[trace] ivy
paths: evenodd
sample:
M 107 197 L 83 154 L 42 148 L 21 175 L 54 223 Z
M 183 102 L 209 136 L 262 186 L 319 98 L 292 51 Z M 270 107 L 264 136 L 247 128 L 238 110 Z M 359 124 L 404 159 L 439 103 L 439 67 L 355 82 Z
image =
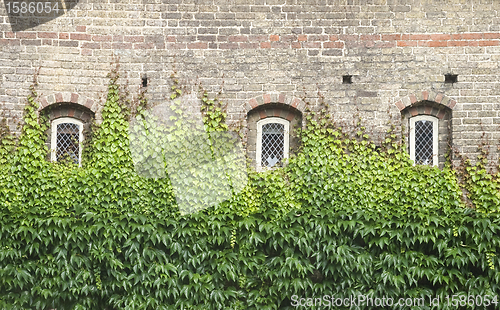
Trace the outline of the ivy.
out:
M 474 165 L 464 158 L 459 167 L 448 166 L 441 170 L 435 167 L 414 166 L 393 128 L 389 130 L 381 145 L 374 143 L 359 121 L 349 131 L 337 125 L 326 108 L 305 113 L 306 126 L 299 131 L 300 149 L 285 167 L 260 173 L 250 170 L 244 184 L 232 162 L 238 160 L 222 134 L 228 132 L 223 103 L 202 91 L 200 101 L 201 122 L 193 128 L 183 109 L 184 93 L 174 75 L 168 126 L 158 126 L 158 113 L 148 104 L 144 88 L 130 110 L 126 92 L 120 87 L 117 67 L 110 75 L 107 98 L 102 111 L 102 122 L 94 128 L 92 139 L 84 150 L 86 161 L 81 165 L 48 163 L 45 142 L 46 119 L 38 117 L 35 84 L 28 98 L 22 133 L 16 145 L 6 129 L 1 130 L 0 160 L 0 309 L 292 309 L 295 297 L 321 297 L 325 295 L 344 298 L 361 294 L 380 298 L 435 297 L 479 295 L 500 296 L 500 230 L 498 177 L 486 171 L 487 150 L 482 148 L 480 160 Z M 183 157 L 183 165 L 205 160 L 225 166 L 216 181 L 203 169 L 198 170 L 204 195 L 189 190 L 192 185 L 182 173 L 172 175 L 171 170 L 186 168 L 172 161 Z M 201 202 L 208 192 L 218 189 L 224 177 L 228 180 L 224 191 L 215 191 L 218 201 L 208 207 Z M 185 156 L 194 145 L 198 151 L 196 157 Z M 210 140 L 188 134 L 192 128 Z M 142 146 L 140 155 L 133 147 L 135 142 Z M 182 204 L 192 209 L 180 210 Z M 187 189 L 179 192 L 178 185 Z

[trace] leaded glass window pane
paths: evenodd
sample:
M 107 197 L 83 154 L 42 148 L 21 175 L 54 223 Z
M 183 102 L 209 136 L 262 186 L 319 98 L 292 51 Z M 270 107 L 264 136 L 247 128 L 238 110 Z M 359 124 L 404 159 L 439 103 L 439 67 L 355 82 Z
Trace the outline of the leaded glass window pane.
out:
M 62 123 L 57 125 L 57 138 L 56 143 L 57 147 L 56 156 L 56 161 L 69 160 L 77 164 L 79 163 L 79 134 L 80 130 L 79 125 L 72 123 Z
M 282 161 L 284 157 L 284 125 L 277 123 L 270 123 L 262 125 L 262 141 L 261 164 L 264 167 L 272 167 L 276 165 L 281 165 Z
M 433 163 L 433 122 L 424 120 L 415 122 L 415 164 L 432 165 Z

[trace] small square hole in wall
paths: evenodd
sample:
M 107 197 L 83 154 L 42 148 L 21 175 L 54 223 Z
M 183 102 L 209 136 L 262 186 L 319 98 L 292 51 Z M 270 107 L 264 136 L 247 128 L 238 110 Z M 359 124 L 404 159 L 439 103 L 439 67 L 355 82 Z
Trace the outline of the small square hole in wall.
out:
M 445 74 L 445 83 L 449 83 L 452 84 L 457 82 L 458 80 L 458 75 L 454 74 Z
M 342 83 L 345 84 L 352 84 L 352 75 L 344 75 L 342 78 Z
M 143 76 L 142 79 L 142 87 L 147 87 L 148 85 L 148 80 L 147 76 Z

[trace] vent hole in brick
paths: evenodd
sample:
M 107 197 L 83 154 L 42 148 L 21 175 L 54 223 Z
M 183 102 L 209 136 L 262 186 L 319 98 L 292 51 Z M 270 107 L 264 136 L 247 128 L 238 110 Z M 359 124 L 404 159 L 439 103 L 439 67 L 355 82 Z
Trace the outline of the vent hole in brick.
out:
M 148 85 L 148 80 L 146 76 L 145 76 L 143 77 L 142 78 L 142 87 L 147 87 Z
M 352 75 L 345 75 L 341 78 L 343 78 L 342 81 L 343 84 L 352 84 Z
M 450 74 L 446 74 L 445 77 L 445 83 L 450 83 L 452 84 L 457 82 L 458 80 L 458 75 Z

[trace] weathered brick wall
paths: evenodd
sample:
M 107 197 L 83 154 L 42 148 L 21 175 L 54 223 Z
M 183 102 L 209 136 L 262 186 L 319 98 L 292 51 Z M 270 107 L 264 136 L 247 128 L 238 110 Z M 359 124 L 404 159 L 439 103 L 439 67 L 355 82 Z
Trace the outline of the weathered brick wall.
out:
M 390 119 L 401 125 L 400 110 L 424 99 L 452 108 L 451 123 L 452 141 L 459 151 L 473 155 L 483 135 L 494 147 L 491 151 L 498 157 L 496 147 L 500 138 L 500 86 L 499 79 L 500 37 L 499 0 L 229 0 L 225 1 L 205 0 L 130 0 L 110 1 L 82 0 L 64 15 L 38 26 L 13 33 L 5 8 L 1 7 L 0 70 L 2 77 L 0 88 L 1 108 L 9 119 L 19 117 L 35 68 L 40 67 L 39 90 L 44 105 L 73 100 L 98 113 L 106 89 L 107 75 L 114 56 L 120 57 L 122 75 L 135 90 L 140 84 L 142 75 L 147 74 L 149 82 L 148 94 L 155 101 L 161 101 L 170 90 L 169 77 L 175 69 L 179 73 L 182 83 L 194 91 L 198 82 L 212 93 L 222 91 L 222 99 L 227 102 L 231 122 L 244 118 L 251 107 L 250 101 L 265 96 L 296 98 L 317 104 L 319 90 L 338 121 L 352 123 L 353 115 L 358 114 L 376 138 L 385 133 Z M 444 84 L 444 74 L 458 74 L 458 83 Z M 342 75 L 353 75 L 353 84 L 342 84 Z

